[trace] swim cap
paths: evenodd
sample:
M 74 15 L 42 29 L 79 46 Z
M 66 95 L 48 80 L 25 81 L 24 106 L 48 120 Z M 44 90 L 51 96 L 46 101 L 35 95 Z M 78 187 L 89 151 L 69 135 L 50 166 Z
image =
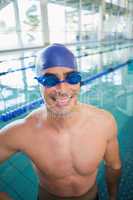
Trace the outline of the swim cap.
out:
M 71 68 L 76 70 L 77 68 L 76 58 L 75 57 L 73 53 L 67 48 L 64 45 L 55 43 L 55 44 L 50 45 L 42 50 L 40 53 L 39 59 L 37 60 L 39 61 L 37 65 L 37 72 L 50 68 L 57 66 L 64 67 L 62 66 L 66 67 Z

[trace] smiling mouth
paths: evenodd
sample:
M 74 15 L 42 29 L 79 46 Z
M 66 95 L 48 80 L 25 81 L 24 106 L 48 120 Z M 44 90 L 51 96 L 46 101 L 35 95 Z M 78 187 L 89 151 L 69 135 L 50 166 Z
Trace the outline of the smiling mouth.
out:
M 69 103 L 71 98 L 66 97 L 64 98 L 60 98 L 56 100 L 56 104 L 59 106 L 67 106 Z
M 73 94 L 72 96 L 62 97 L 56 97 L 52 96 L 51 99 L 55 102 L 57 106 L 62 107 L 63 106 L 67 106 L 72 98 L 73 98 Z

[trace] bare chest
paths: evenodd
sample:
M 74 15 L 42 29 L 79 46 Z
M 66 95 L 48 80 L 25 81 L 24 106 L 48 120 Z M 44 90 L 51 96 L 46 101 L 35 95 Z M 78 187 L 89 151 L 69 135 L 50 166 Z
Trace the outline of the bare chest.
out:
M 39 136 L 35 139 L 31 141 L 31 145 L 28 146 L 26 152 L 30 157 L 38 170 L 45 176 L 55 178 L 62 178 L 66 176 L 74 175 L 78 175 L 77 174 L 82 176 L 91 174 L 95 172 L 96 171 L 99 164 L 103 157 L 105 150 L 106 143 L 104 138 L 102 138 L 100 134 L 97 132 L 88 133 L 87 129 L 82 131 L 80 129 L 80 132 L 76 132 L 68 134 L 64 134 L 56 136 L 51 134 L 50 136 L 47 135 L 43 136 Z

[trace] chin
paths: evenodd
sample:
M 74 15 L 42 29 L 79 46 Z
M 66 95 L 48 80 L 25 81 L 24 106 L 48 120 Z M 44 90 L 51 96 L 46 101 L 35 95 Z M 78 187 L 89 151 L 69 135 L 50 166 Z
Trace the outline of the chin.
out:
M 65 117 L 69 115 L 73 112 L 73 109 L 68 108 L 70 109 L 49 109 L 51 108 L 47 109 L 50 111 L 51 115 L 58 117 Z
M 58 118 L 63 118 L 68 116 L 72 113 L 67 111 L 62 112 L 64 111 L 60 112 L 55 112 L 53 113 L 55 117 L 56 116 Z
M 50 108 L 52 107 L 48 107 L 48 110 L 51 115 L 51 116 L 56 117 L 66 117 L 70 115 L 75 111 L 75 107 L 76 103 L 72 104 L 74 105 L 70 105 L 63 107 L 55 107 L 57 106 Z

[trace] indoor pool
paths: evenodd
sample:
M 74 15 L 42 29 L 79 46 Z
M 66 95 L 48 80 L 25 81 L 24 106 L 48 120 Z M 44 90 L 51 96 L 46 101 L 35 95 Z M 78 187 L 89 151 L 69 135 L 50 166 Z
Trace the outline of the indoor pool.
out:
M 89 84 L 82 86 L 79 97 L 80 102 L 91 104 L 103 109 L 110 111 L 114 116 L 117 122 L 118 126 L 118 135 L 120 146 L 120 153 L 123 165 L 122 170 L 122 175 L 120 184 L 119 199 L 122 200 L 133 200 L 133 142 L 133 131 L 132 127 L 133 119 L 133 63 L 130 63 L 125 66 L 110 73 L 102 76 L 90 82 Z M 20 152 L 11 157 L 9 160 L 0 165 L 0 191 L 8 192 L 14 200 L 36 200 L 37 196 L 38 188 L 38 178 L 32 166 L 30 159 L 24 154 Z M 37 84 L 33 79 L 34 75 L 34 69 L 29 69 L 22 75 L 20 71 L 16 72 L 16 83 L 11 78 L 12 74 L 9 74 L 7 79 L 1 76 L 1 81 L 0 112 L 1 114 L 14 109 L 40 97 Z M 93 76 L 97 73 L 105 69 L 112 64 L 112 66 L 123 62 L 132 57 L 128 56 L 122 57 L 123 53 L 117 57 L 118 52 L 114 53 L 111 58 L 106 52 L 106 56 L 101 60 L 100 54 L 98 54 L 100 62 L 97 66 L 98 60 L 94 61 L 96 57 L 90 60 L 87 58 L 82 58 L 79 60 L 84 67 L 86 63 L 90 63 L 93 67 L 94 65 L 93 70 L 89 70 L 89 68 L 82 67 L 81 69 L 83 78 L 85 79 Z M 103 163 L 101 163 L 98 174 L 97 179 L 100 191 L 100 196 L 102 200 L 107 200 L 107 195 L 106 186 L 104 178 L 104 168 Z M 0 126 L 2 127 L 16 119 L 13 119 L 7 122 L 0 122 Z M 103 62 L 104 67 L 100 68 Z M 30 75 L 30 79 L 28 78 Z

